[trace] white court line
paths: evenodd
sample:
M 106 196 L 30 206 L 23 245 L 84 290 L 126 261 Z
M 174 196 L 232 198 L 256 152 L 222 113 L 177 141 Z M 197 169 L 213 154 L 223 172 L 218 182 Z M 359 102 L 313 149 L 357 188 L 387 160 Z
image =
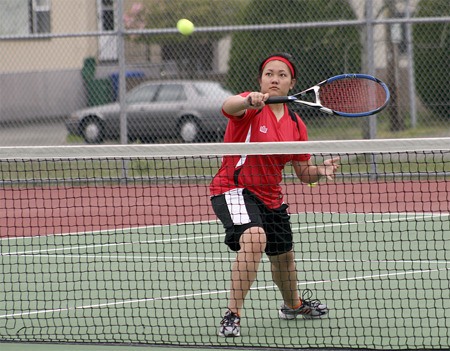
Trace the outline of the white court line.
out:
M 141 261 L 145 260 L 148 262 L 181 262 L 185 263 L 196 262 L 234 262 L 235 258 L 233 257 L 218 257 L 214 256 L 210 257 L 204 256 L 198 256 L 194 257 L 190 256 L 149 256 L 127 255 L 95 255 L 55 254 L 41 254 L 37 255 L 31 254 L 25 254 L 19 256 L 29 258 L 42 260 L 44 258 L 50 259 L 53 258 L 75 258 L 79 260 L 85 259 L 86 260 L 93 259 L 98 261 L 103 260 L 110 262 L 114 260 L 121 261 Z M 377 264 L 384 263 L 391 264 L 410 263 L 416 265 L 450 265 L 450 261 L 446 260 L 367 260 L 345 259 L 312 258 L 295 258 L 294 262 L 315 262 L 338 263 L 346 262 L 351 263 L 373 263 Z M 267 257 L 263 257 L 260 262 L 270 262 Z
M 215 223 L 219 224 L 219 220 L 213 220 L 209 221 L 202 221 L 184 222 L 168 224 L 154 225 L 141 226 L 133 227 L 115 228 L 111 229 L 102 229 L 94 231 L 76 232 L 63 233 L 51 234 L 43 234 L 31 236 L 4 237 L 0 238 L 0 242 L 3 241 L 24 240 L 28 240 L 35 239 L 41 237 L 50 237 L 77 236 L 75 235 L 82 236 L 100 234 L 113 234 L 120 233 L 127 234 L 131 231 L 136 231 L 143 230 L 151 228 L 168 228 L 172 226 L 187 225 L 191 225 L 209 223 Z
M 181 262 L 185 263 L 194 262 L 232 262 L 236 259 L 233 257 L 218 257 L 198 256 L 194 257 L 190 256 L 165 256 L 119 255 L 102 255 L 92 254 L 86 255 L 64 254 L 42 254 L 38 255 L 32 254 L 23 254 L 22 257 L 41 259 L 44 258 L 61 258 L 94 259 L 99 260 L 106 259 L 109 263 L 113 259 L 123 261 L 148 260 L 148 262 Z M 315 262 L 338 263 L 389 263 L 395 264 L 402 263 L 440 265 L 450 265 L 450 261 L 446 260 L 405 260 L 401 259 L 391 260 L 372 260 L 350 259 L 315 259 L 295 258 L 294 262 Z M 260 262 L 270 262 L 268 258 L 263 257 Z
M 210 296 L 224 294 L 228 293 L 228 290 L 218 290 L 216 291 L 212 291 L 177 295 L 154 298 L 137 299 L 120 301 L 108 302 L 98 304 L 84 305 L 64 308 L 29 311 L 21 312 L 10 314 L 0 315 L 0 319 L 15 317 L 27 316 L 51 313 L 57 313 L 89 309 L 94 309 L 108 307 L 113 307 L 134 304 L 177 299 L 195 298 L 201 296 Z M 448 270 L 448 268 L 441 269 L 437 269 L 421 270 L 393 273 L 377 274 L 371 275 L 318 281 L 297 283 L 297 286 L 303 286 L 324 284 L 345 281 L 366 280 L 377 279 L 394 276 L 404 276 L 417 274 L 430 273 Z M 254 287 L 250 290 L 269 290 L 276 289 L 276 285 L 269 285 L 271 286 Z
M 103 229 L 95 231 L 62 233 L 52 234 L 44 234 L 32 236 L 4 237 L 0 238 L 0 241 L 27 240 L 35 239 L 40 237 L 67 236 L 73 236 L 77 235 L 82 236 L 100 234 L 107 234 L 126 233 L 130 231 L 137 231 L 152 228 L 170 228 L 171 226 L 190 225 L 211 223 L 220 225 L 220 221 L 216 220 L 210 220 L 206 221 L 179 222 L 161 225 L 155 225 L 119 228 L 107 229 Z M 426 212 L 420 213 L 410 212 L 412 213 L 404 212 L 391 212 L 387 215 L 404 216 L 406 217 L 400 219 L 395 217 L 384 219 L 384 221 L 413 220 L 437 217 L 450 217 L 450 213 L 440 213 Z M 367 216 L 386 216 L 386 213 L 355 213 L 342 213 L 344 215 Z M 318 214 L 313 212 L 306 212 L 302 213 L 292 213 L 291 216 L 301 215 Z M 337 212 L 323 212 L 320 214 L 326 214 L 337 215 L 341 214 Z M 371 221 L 364 221 L 367 222 L 371 222 L 375 223 L 381 220 L 375 220 Z M 299 228 L 291 228 L 294 230 Z
M 200 234 L 195 234 L 191 237 L 187 236 L 182 238 L 173 238 L 143 241 L 102 244 L 96 244 L 72 246 L 66 246 L 61 248 L 47 249 L 32 250 L 17 252 L 12 252 L 0 253 L 0 256 L 27 255 L 62 251 L 66 251 L 104 247 L 113 247 L 126 246 L 140 244 L 151 244 L 179 242 L 193 240 L 199 238 L 214 238 L 223 236 L 223 234 L 208 235 Z M 394 217 L 394 218 L 368 220 L 363 218 L 363 220 L 358 222 L 348 222 L 314 225 L 310 225 L 302 227 L 292 227 L 292 231 L 300 231 L 314 229 L 338 227 L 357 225 L 361 223 L 375 223 L 411 220 L 417 219 L 416 214 L 412 215 L 405 213 L 390 213 L 397 215 L 403 215 L 403 218 Z M 443 215 L 431 213 L 429 214 L 421 214 L 420 218 L 424 219 L 427 218 L 440 217 Z M 106 234 L 112 232 L 116 234 L 117 230 L 107 230 L 109 231 L 90 232 L 89 234 L 94 233 Z M 214 221 L 200 221 L 198 222 L 188 222 L 190 224 L 218 223 Z M 165 225 L 164 226 L 160 226 L 138 227 L 142 229 L 149 228 L 171 227 L 169 225 Z M 445 214 L 447 218 L 450 214 Z M 88 233 L 83 233 L 83 235 L 87 235 Z M 376 215 L 383 215 L 381 214 L 373 214 Z
M 126 246 L 140 244 L 149 244 L 168 243 L 188 241 L 198 239 L 213 238 L 223 236 L 218 234 L 212 235 L 203 235 L 195 234 L 195 236 L 186 237 L 174 239 L 172 238 L 155 240 L 145 241 L 139 241 L 126 243 L 126 242 L 119 243 L 99 244 L 80 245 L 74 246 L 65 246 L 61 248 L 32 250 L 17 252 L 11 252 L 1 253 L 0 257 L 1 256 L 26 255 L 34 254 L 38 254 L 44 252 L 53 252 L 86 249 L 96 248 L 100 247 L 102 248 L 111 247 Z

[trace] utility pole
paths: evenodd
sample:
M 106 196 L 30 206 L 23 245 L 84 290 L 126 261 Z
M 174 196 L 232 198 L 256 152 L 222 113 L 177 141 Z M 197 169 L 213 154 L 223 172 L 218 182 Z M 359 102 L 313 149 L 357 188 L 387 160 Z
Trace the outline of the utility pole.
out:
M 389 115 L 390 127 L 390 131 L 395 132 L 401 131 L 405 129 L 405 124 L 404 119 L 401 115 L 399 105 L 399 96 L 398 92 L 399 82 L 399 50 L 398 46 L 401 41 L 402 33 L 402 29 L 400 24 L 396 23 L 394 24 L 387 24 L 386 36 L 387 54 L 387 77 L 386 82 L 390 90 L 391 96 L 390 104 L 387 110 Z M 388 18 L 394 18 L 396 13 L 396 0 L 385 0 L 385 6 Z

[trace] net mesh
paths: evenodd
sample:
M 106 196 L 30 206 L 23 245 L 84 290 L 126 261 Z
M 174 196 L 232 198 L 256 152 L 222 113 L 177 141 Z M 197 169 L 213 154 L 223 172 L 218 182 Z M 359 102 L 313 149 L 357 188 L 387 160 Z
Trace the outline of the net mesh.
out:
M 149 145 L 38 148 L 0 148 L 0 244 L 0 341 L 101 343 L 282 348 L 448 349 L 450 337 L 449 257 L 450 247 L 450 143 L 448 139 L 420 139 L 253 144 Z M 314 297 L 329 305 L 329 315 L 320 319 L 279 320 L 278 311 L 282 299 L 272 280 L 269 259 L 264 255 L 257 278 L 246 300 L 241 316 L 241 338 L 225 339 L 217 336 L 219 324 L 227 307 L 230 271 L 235 255 L 223 244 L 224 229 L 212 211 L 209 195 L 209 183 L 220 165 L 222 155 L 311 153 L 316 163 L 332 156 L 341 156 L 341 167 L 334 182 L 323 179 L 317 184 L 300 184 L 290 166 L 286 166 L 282 183 L 293 232 L 299 292 L 311 290 Z

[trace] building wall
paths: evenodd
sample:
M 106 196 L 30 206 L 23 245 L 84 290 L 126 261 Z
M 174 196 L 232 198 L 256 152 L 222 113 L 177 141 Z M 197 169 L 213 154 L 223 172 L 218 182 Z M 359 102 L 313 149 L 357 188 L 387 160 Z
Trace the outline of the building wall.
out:
M 7 40 L 0 40 L 0 73 L 36 71 L 51 71 L 76 68 L 81 69 L 85 57 L 97 55 L 97 37 L 80 37 L 77 38 L 29 39 Z M 97 31 L 97 17 L 96 2 L 91 0 L 52 0 L 51 19 L 51 34 L 75 33 L 92 32 Z M 0 2 L 1 19 L 12 17 L 21 20 L 16 7 L 5 6 L 11 1 L 17 2 L 17 0 L 7 0 L 7 2 Z M 14 34 L 26 35 L 26 33 L 12 33 L 5 28 L 1 34 L 15 35 Z M 12 11 L 14 7 L 17 12 Z
M 75 110 L 86 106 L 86 96 L 80 72 L 86 57 L 96 57 L 98 49 L 98 38 L 94 36 L 64 37 L 64 34 L 77 35 L 81 33 L 96 32 L 98 28 L 97 21 L 97 2 L 90 0 L 51 0 L 51 35 L 62 35 L 56 38 L 48 39 L 24 39 L 20 38 L 0 40 L 0 122 L 25 121 L 53 117 L 64 117 Z M 0 35 L 14 35 L 25 36 L 29 35 L 27 28 L 28 18 L 27 1 L 3 0 L 0 3 Z

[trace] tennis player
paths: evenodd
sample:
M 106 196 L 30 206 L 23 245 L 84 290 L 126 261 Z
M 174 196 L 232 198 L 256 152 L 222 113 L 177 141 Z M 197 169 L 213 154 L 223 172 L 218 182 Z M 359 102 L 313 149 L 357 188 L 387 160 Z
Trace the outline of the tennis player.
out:
M 317 300 L 311 300 L 311 293 L 308 289 L 300 298 L 297 286 L 297 274 L 294 259 L 292 233 L 288 211 L 288 205 L 284 202 L 281 186 L 283 168 L 290 161 L 298 178 L 305 183 L 316 183 L 322 176 L 332 180 L 337 169 L 339 158 L 326 159 L 323 165 L 313 165 L 309 154 L 294 154 L 290 155 L 272 155 L 224 156 L 221 167 L 210 185 L 212 207 L 225 228 L 225 242 L 231 250 L 238 252 L 232 267 L 230 292 L 228 308 L 219 327 L 219 335 L 223 337 L 240 337 L 240 316 L 244 301 L 255 279 L 262 256 L 265 252 L 271 262 L 272 278 L 279 289 L 284 300 L 279 311 L 279 317 L 283 319 L 293 319 L 300 315 L 309 318 L 321 317 L 328 312 L 328 307 Z M 306 126 L 303 121 L 284 104 L 265 105 L 264 101 L 270 96 L 285 96 L 294 87 L 297 77 L 297 71 L 290 54 L 278 53 L 268 57 L 260 63 L 258 77 L 260 91 L 246 92 L 230 97 L 223 103 L 222 112 L 229 120 L 224 138 L 224 142 L 263 142 L 304 141 L 308 139 Z

